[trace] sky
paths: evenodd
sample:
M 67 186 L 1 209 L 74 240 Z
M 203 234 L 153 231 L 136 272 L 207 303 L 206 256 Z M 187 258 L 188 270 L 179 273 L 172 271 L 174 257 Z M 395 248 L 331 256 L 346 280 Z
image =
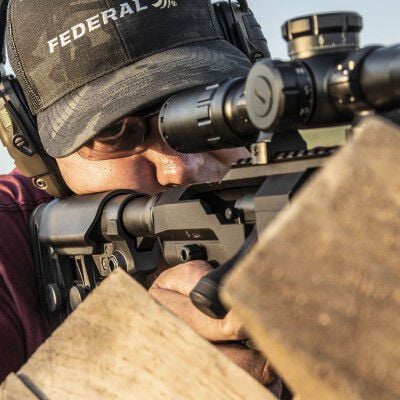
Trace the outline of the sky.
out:
M 399 22 L 400 12 L 400 0 L 355 0 L 351 1 L 341 0 L 283 0 L 279 1 L 257 0 L 248 0 L 249 5 L 253 10 L 263 29 L 264 33 L 268 40 L 271 53 L 274 58 L 287 59 L 286 45 L 281 37 L 280 28 L 284 21 L 298 16 L 312 13 L 332 11 L 355 11 L 361 14 L 364 20 L 364 27 L 361 37 L 361 43 L 363 46 L 369 44 L 393 44 L 400 41 L 400 37 L 394 33 Z M 7 173 L 12 169 L 13 164 L 5 149 L 0 146 L 0 173 Z

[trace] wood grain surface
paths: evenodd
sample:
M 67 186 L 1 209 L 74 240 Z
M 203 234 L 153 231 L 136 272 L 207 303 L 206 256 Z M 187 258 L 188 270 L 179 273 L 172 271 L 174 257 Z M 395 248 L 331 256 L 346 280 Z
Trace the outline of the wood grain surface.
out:
M 174 400 L 185 399 L 246 400 L 250 399 L 271 400 L 276 399 L 269 391 L 229 360 L 213 346 L 195 333 L 183 322 L 153 300 L 143 288 L 124 272 L 120 270 L 115 272 L 101 284 L 49 339 L 45 342 L 20 371 L 43 393 L 46 399 L 87 399 L 103 399 Z
M 357 127 L 353 140 L 327 163 L 325 167 L 294 200 L 285 213 L 281 214 L 262 235 L 256 248 L 228 278 L 223 291 L 223 297 L 240 315 L 259 346 L 294 390 L 304 400 L 345 400 L 359 399 L 399 400 L 400 393 L 400 129 L 381 118 L 370 118 Z
M 19 379 L 17 375 L 13 374 L 10 374 L 3 383 L 0 387 L 0 400 L 38 400 L 37 396 L 32 393 L 23 382 Z

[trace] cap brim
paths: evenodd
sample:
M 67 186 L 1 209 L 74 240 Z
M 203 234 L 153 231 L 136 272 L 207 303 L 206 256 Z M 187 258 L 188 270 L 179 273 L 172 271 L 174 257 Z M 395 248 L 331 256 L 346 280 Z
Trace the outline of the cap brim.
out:
M 39 132 L 44 148 L 50 156 L 57 158 L 68 156 L 77 150 L 86 142 L 91 139 L 104 128 L 125 115 L 147 109 L 158 104 L 174 93 L 193 87 L 222 81 L 226 79 L 242 76 L 246 76 L 251 64 L 244 54 L 225 40 L 214 40 L 171 49 L 148 57 L 140 61 L 108 74 L 91 82 L 67 95 L 42 112 L 38 114 L 38 124 Z

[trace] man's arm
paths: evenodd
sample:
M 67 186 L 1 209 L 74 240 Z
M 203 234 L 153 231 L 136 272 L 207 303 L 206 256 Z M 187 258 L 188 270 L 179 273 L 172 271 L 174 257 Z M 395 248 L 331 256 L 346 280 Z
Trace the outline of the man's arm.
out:
M 28 223 L 30 214 L 35 207 L 44 201 L 49 201 L 49 196 L 34 188 L 30 180 L 22 176 L 17 170 L 10 174 L 0 176 L 0 382 L 4 379 L 9 372 L 18 370 L 49 334 L 48 328 L 40 313 L 38 297 L 30 243 Z
M 0 279 L 0 382 L 2 382 L 9 373 L 13 371 L 17 371 L 26 360 L 26 356 L 25 343 L 23 329 L 15 312 L 15 306 L 7 289 L 2 279 Z

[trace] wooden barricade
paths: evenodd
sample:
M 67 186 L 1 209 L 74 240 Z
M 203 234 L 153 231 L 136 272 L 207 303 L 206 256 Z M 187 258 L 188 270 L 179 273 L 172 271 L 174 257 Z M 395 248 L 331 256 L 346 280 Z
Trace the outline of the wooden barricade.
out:
M 328 163 L 263 234 L 256 249 L 236 269 L 226 282 L 223 292 L 224 300 L 238 312 L 255 341 L 302 400 L 396 400 L 400 397 L 400 130 L 395 125 L 378 118 L 369 118 L 357 128 L 352 142 L 331 159 Z
M 217 400 L 274 400 L 274 396 L 253 378 L 234 364 L 208 342 L 200 337 L 174 315 L 153 300 L 143 288 L 124 272 L 120 270 L 115 272 L 93 292 L 51 337 L 38 350 L 16 375 L 11 374 L 0 388 L 0 400 L 61 399 L 95 399 L 182 400 L 198 399 Z
M 24 384 L 23 381 L 14 374 L 10 374 L 1 386 L 0 389 L 0 400 L 38 400 L 37 396 Z

